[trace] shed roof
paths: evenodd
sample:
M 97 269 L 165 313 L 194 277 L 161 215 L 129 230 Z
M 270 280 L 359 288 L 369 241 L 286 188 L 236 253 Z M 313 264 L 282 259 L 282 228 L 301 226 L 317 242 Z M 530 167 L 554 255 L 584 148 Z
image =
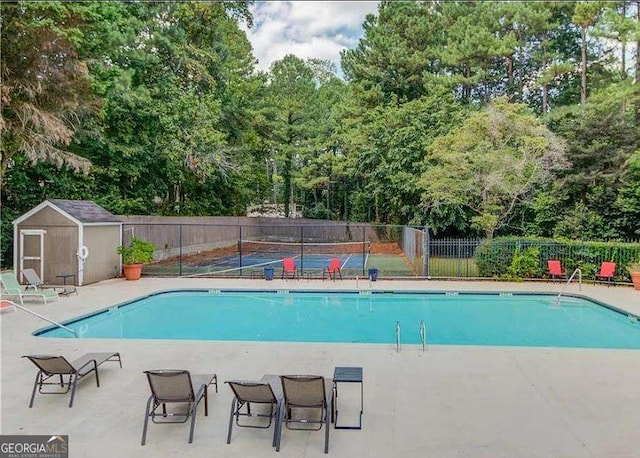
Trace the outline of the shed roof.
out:
M 48 199 L 47 200 L 52 204 L 65 212 L 82 223 L 107 223 L 111 222 L 116 223 L 120 223 L 123 221 L 117 217 L 92 201 L 84 200 L 49 199 Z

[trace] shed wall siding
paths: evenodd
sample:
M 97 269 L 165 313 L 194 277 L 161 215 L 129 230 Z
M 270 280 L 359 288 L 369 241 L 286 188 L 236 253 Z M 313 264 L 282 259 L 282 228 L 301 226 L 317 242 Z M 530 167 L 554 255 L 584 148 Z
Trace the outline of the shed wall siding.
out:
M 14 243 L 18 244 L 18 256 L 22 256 L 22 248 L 20 245 L 20 230 L 30 229 L 45 230 L 44 241 L 44 271 L 41 277 L 45 282 L 54 284 L 60 283 L 60 279 L 56 278 L 57 275 L 66 274 L 77 274 L 77 260 L 76 256 L 78 240 L 78 227 L 74 224 L 70 226 L 55 226 L 37 225 L 27 224 L 26 221 L 18 225 L 18 236 Z M 14 266 L 15 270 L 18 275 L 18 279 L 21 279 L 20 270 L 20 258 L 18 258 L 18 265 Z M 26 265 L 25 268 L 31 267 Z
M 57 211 L 49 207 L 45 207 L 36 213 L 23 221 L 18 226 L 33 227 L 40 229 L 45 229 L 51 226 L 72 226 L 77 227 L 77 225 L 71 220 Z
M 120 244 L 120 226 L 85 226 L 84 231 L 84 245 L 89 249 L 89 256 L 84 264 L 83 284 L 93 283 L 118 276 L 118 269 L 120 260 L 120 256 L 116 253 L 116 249 Z

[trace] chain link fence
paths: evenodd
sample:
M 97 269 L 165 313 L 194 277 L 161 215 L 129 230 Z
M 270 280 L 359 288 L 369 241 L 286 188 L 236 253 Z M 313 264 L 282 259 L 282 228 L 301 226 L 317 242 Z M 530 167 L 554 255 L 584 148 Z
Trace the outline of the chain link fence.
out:
M 124 245 L 134 236 L 149 241 L 157 246 L 154 262 L 144 266 L 144 273 L 150 275 L 184 276 L 265 277 L 272 268 L 276 276 L 281 274 L 284 258 L 293 258 L 299 275 L 308 278 L 319 278 L 326 275 L 326 269 L 332 260 L 339 259 L 342 276 L 350 278 L 371 276 L 374 270 L 380 277 L 416 277 L 424 275 L 423 239 L 421 230 L 402 226 L 351 223 L 319 222 L 315 220 L 301 220 L 261 219 L 245 224 L 216 224 L 208 222 L 206 218 L 172 218 L 166 222 L 148 218 L 138 220 L 134 217 L 124 217 Z
M 431 278 L 549 279 L 547 260 L 559 260 L 568 274 L 579 267 L 585 279 L 593 278 L 603 261 L 612 261 L 617 263 L 615 282 L 626 283 L 631 280 L 625 266 L 635 260 L 640 260 L 640 242 L 585 242 L 519 238 L 499 238 L 491 240 L 476 238 L 438 238 L 431 236 L 426 228 L 405 226 L 274 218 L 188 217 L 124 217 L 124 244 L 134 235 L 155 244 L 157 248 L 154 262 L 145 266 L 144 273 L 150 275 L 185 276 L 264 277 L 271 268 L 273 276 L 281 276 L 284 258 L 293 258 L 299 276 L 309 278 L 323 278 L 331 261 L 338 259 L 343 278 L 369 277 L 374 273 L 383 278 Z

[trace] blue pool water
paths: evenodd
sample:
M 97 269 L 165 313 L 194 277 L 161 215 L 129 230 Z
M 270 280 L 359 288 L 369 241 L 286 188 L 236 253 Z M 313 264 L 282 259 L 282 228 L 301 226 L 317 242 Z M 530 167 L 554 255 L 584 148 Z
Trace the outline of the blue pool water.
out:
M 401 324 L 401 341 L 405 344 L 420 344 L 419 329 L 421 319 L 426 322 L 428 344 L 611 348 L 640 349 L 640 325 L 634 318 L 581 298 L 566 297 L 557 305 L 555 296 L 523 294 L 504 295 L 492 294 L 375 293 L 371 294 L 312 292 L 249 292 L 182 291 L 155 294 L 96 314 L 66 323 L 82 337 L 99 338 L 225 340 L 254 341 L 395 343 L 395 322 Z M 35 334 L 50 337 L 73 337 L 66 330 L 48 328 Z

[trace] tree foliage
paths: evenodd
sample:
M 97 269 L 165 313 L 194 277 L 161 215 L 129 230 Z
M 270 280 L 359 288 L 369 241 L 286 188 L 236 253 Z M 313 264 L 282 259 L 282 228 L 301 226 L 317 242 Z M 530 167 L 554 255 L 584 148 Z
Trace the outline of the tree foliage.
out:
M 428 150 L 427 159 L 431 164 L 421 177 L 420 186 L 423 190 L 422 203 L 428 209 L 441 207 L 460 207 L 472 211 L 471 225 L 483 231 L 490 239 L 495 231 L 506 224 L 519 203 L 530 197 L 533 191 L 551 177 L 552 173 L 565 167 L 564 144 L 529 112 L 523 104 L 509 104 L 505 98 L 496 100 L 488 107 L 469 116 L 461 126 L 436 139 Z
M 89 87 L 87 64 L 78 56 L 77 44 L 86 28 L 91 26 L 87 9 L 71 4 L 43 3 L 26 3 L 22 4 L 3 5 L 0 17 L 2 83 L 0 90 L 2 110 L 0 120 L 1 145 L 0 182 L 16 154 L 22 154 L 33 163 L 44 161 L 52 162 L 60 166 L 65 164 L 79 171 L 88 171 L 89 161 L 66 150 L 72 140 L 83 113 L 89 110 L 92 97 Z

